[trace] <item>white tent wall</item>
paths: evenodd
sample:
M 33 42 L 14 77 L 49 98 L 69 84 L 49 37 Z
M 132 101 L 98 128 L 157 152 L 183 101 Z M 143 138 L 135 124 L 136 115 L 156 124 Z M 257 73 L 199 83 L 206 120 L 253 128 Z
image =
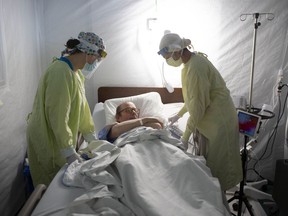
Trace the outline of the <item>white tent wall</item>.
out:
M 25 192 L 23 172 L 23 163 L 26 152 L 26 116 L 31 111 L 33 100 L 41 72 L 40 67 L 41 59 L 40 61 L 38 38 L 38 21 L 35 19 L 36 15 L 35 0 L 29 0 L 25 1 L 17 0 L 8 1 L 0 0 L 0 45 L 3 51 L 4 64 L 2 65 L 0 73 L 5 73 L 6 77 L 5 85 L 2 85 L 0 91 L 0 98 L 4 105 L 0 107 L 0 131 L 1 135 L 0 168 L 0 195 L 0 209 L 1 215 L 13 215 L 21 206 L 25 200 Z
M 288 63 L 287 45 L 288 37 L 288 0 L 221 0 L 217 1 L 207 0 L 173 0 L 48 0 L 28 0 L 24 2 L 19 0 L 4 1 L 0 0 L 0 42 L 3 46 L 6 78 L 6 85 L 0 89 L 0 99 L 4 104 L 0 109 L 1 144 L 0 161 L 1 170 L 0 177 L 1 181 L 0 190 L 0 212 L 4 212 L 4 216 L 14 214 L 22 205 L 25 197 L 24 182 L 22 172 L 22 165 L 26 151 L 26 116 L 31 110 L 39 78 L 54 56 L 59 57 L 67 40 L 71 37 L 76 37 L 80 31 L 93 31 L 102 37 L 106 44 L 108 55 L 95 74 L 91 79 L 86 81 L 86 94 L 92 110 L 97 100 L 97 89 L 101 86 L 162 86 L 159 63 L 161 58 L 157 55 L 159 40 L 166 28 L 185 37 L 190 38 L 196 51 L 205 52 L 223 76 L 232 95 L 243 95 L 248 99 L 249 95 L 254 21 L 251 16 L 244 21 L 240 21 L 239 16 L 244 13 L 272 13 L 276 16 L 272 21 L 268 21 L 265 16 L 261 17 L 257 35 L 252 105 L 259 108 L 264 104 L 275 106 L 276 117 L 264 123 L 260 132 L 258 142 L 253 152 L 258 158 L 268 146 L 267 159 L 257 164 L 257 170 L 266 178 L 273 180 L 276 159 L 284 157 L 286 113 L 280 122 L 276 137 L 275 144 L 267 143 L 268 137 L 274 127 L 278 113 L 278 102 L 275 92 L 279 69 L 283 69 L 284 75 L 283 83 L 287 83 Z M 179 69 L 170 73 L 171 68 L 165 67 L 166 80 L 176 87 L 181 86 Z M 253 170 L 249 175 L 249 179 L 257 179 Z M 282 98 L 283 107 L 286 91 L 283 87 Z M 157 18 L 157 21 L 152 21 L 147 23 L 148 18 Z

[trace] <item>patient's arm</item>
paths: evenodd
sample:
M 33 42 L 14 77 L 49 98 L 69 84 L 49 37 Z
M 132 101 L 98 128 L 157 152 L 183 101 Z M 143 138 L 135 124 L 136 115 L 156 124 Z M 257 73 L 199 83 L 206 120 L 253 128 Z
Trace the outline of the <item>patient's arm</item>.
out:
M 159 118 L 153 117 L 144 117 L 146 118 L 142 118 L 142 121 L 144 126 L 151 127 L 155 129 L 161 129 L 163 128 L 163 124 Z
M 143 118 L 133 119 L 114 124 L 112 127 L 110 131 L 109 137 L 113 139 L 114 139 L 121 135 L 121 134 L 126 132 L 132 129 L 143 125 L 144 126 L 151 127 L 155 129 L 159 129 L 163 128 L 163 124 L 159 118 L 155 117 L 145 117 Z

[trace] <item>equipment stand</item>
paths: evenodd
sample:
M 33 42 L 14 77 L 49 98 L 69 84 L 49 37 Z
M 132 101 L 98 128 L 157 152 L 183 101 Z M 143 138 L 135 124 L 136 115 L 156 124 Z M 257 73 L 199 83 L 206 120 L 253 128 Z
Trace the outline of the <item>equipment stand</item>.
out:
M 236 203 L 233 207 L 233 209 L 235 208 L 236 209 L 237 207 L 238 212 L 237 216 L 241 216 L 242 207 L 243 201 L 246 206 L 251 216 L 254 216 L 252 208 L 252 206 L 249 202 L 248 199 L 244 193 L 244 187 L 246 183 L 246 166 L 248 153 L 247 152 L 247 144 L 249 140 L 249 137 L 245 136 L 244 139 L 244 143 L 243 150 L 241 154 L 242 165 L 243 177 L 242 181 L 240 183 L 240 187 L 239 191 L 236 191 L 233 197 L 228 200 L 228 204 L 229 203 L 234 200 L 237 199 L 239 200 L 238 205 L 238 207 Z M 250 82 L 249 101 L 248 108 L 248 112 L 251 112 L 252 102 L 253 81 L 254 73 L 255 54 L 256 46 L 256 39 L 258 26 L 260 26 L 260 22 L 258 22 L 259 14 L 260 13 L 256 13 L 252 15 L 255 19 L 254 28 L 253 40 L 252 59 L 251 71 Z M 243 21 L 241 18 L 242 14 L 239 18 Z M 247 18 L 245 17 L 244 21 Z
M 238 212 L 237 216 L 241 216 L 243 201 L 246 206 L 251 216 L 254 216 L 252 205 L 249 202 L 247 197 L 244 193 L 244 187 L 246 184 L 246 169 L 248 152 L 247 151 L 247 145 L 249 141 L 249 137 L 245 135 L 244 140 L 244 144 L 243 149 L 241 155 L 242 164 L 243 178 L 241 182 L 240 183 L 240 187 L 239 191 L 236 191 L 233 197 L 228 200 L 228 204 L 229 203 L 234 200 L 237 199 L 239 200 L 238 205 L 235 202 Z M 253 14 L 241 14 L 240 19 L 241 21 L 245 21 L 247 16 L 253 16 L 254 20 L 253 44 L 252 51 L 252 61 L 251 68 L 250 81 L 249 102 L 247 109 L 248 112 L 251 112 L 252 106 L 253 83 L 254 73 L 255 58 L 256 44 L 257 31 L 258 27 L 262 24 L 257 20 L 260 18 L 260 15 L 265 15 L 267 20 L 269 20 L 269 21 L 274 19 L 274 14 L 270 13 L 255 13 Z M 233 207 L 234 209 L 234 204 Z
M 242 181 L 240 183 L 240 187 L 239 191 L 236 191 L 233 197 L 228 200 L 228 204 L 229 203 L 234 200 L 237 199 L 239 200 L 238 204 L 239 205 L 234 207 L 237 208 L 238 211 L 237 216 L 241 216 L 242 207 L 243 201 L 246 206 L 251 216 L 255 216 L 254 215 L 252 207 L 253 206 L 249 203 L 248 199 L 244 193 L 244 187 L 246 184 L 246 165 L 248 153 L 247 152 L 247 144 L 249 139 L 246 135 L 244 138 L 244 145 L 243 150 L 241 156 L 242 165 L 243 177 Z

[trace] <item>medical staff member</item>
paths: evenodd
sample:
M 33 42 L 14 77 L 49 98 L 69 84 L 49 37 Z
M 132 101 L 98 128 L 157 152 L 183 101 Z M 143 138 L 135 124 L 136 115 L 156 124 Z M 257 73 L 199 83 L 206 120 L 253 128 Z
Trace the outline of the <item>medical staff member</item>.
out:
M 84 138 L 88 142 L 97 139 L 94 125 L 90 110 L 85 94 L 84 83 L 85 77 L 90 78 L 106 55 L 105 48 L 102 38 L 91 32 L 80 32 L 77 39 L 69 39 L 66 44 L 66 48 L 62 53 L 61 58 L 55 58 L 41 78 L 39 84 L 35 98 L 32 112 L 28 117 L 27 139 L 28 145 L 28 155 L 31 173 L 34 186 L 41 183 L 48 185 L 62 166 L 67 162 L 69 164 L 76 160 L 82 161 L 80 157 L 75 150 L 78 132 L 82 133 Z
M 237 185 L 242 179 L 242 171 L 240 154 L 238 120 L 237 114 L 229 91 L 223 79 L 218 71 L 208 59 L 206 55 L 199 53 L 190 51 L 187 47 L 191 46 L 191 40 L 182 38 L 178 34 L 172 33 L 167 33 L 162 37 L 159 47 L 160 51 L 158 53 L 165 58 L 168 65 L 178 67 L 183 65 L 181 76 L 184 105 L 177 115 L 171 117 L 169 121 L 173 124 L 188 111 L 190 114 L 182 140 L 187 150 L 188 144 L 191 134 L 194 136 L 198 134 L 197 138 L 203 150 L 202 154 L 206 159 L 207 165 L 211 170 L 213 176 L 218 178 L 222 189 L 224 191 Z

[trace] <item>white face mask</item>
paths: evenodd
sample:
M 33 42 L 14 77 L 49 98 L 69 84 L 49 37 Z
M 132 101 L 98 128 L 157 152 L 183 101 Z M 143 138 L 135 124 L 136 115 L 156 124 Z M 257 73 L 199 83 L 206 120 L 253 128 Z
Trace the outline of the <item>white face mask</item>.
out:
M 172 57 L 172 55 L 170 58 L 166 59 L 167 64 L 171 66 L 178 67 L 183 63 L 181 57 L 177 60 L 174 60 Z
M 181 57 L 183 53 L 183 49 L 182 48 L 181 54 L 178 60 L 174 60 L 172 56 L 173 56 L 173 52 L 172 55 L 171 54 L 170 58 L 166 59 L 167 64 L 174 67 L 179 67 L 183 62 L 182 63 L 182 58 Z
M 90 79 L 96 71 L 96 70 L 99 66 L 101 62 L 102 61 L 98 61 L 96 60 L 91 64 L 90 64 L 86 62 L 82 70 L 81 70 L 86 79 Z

